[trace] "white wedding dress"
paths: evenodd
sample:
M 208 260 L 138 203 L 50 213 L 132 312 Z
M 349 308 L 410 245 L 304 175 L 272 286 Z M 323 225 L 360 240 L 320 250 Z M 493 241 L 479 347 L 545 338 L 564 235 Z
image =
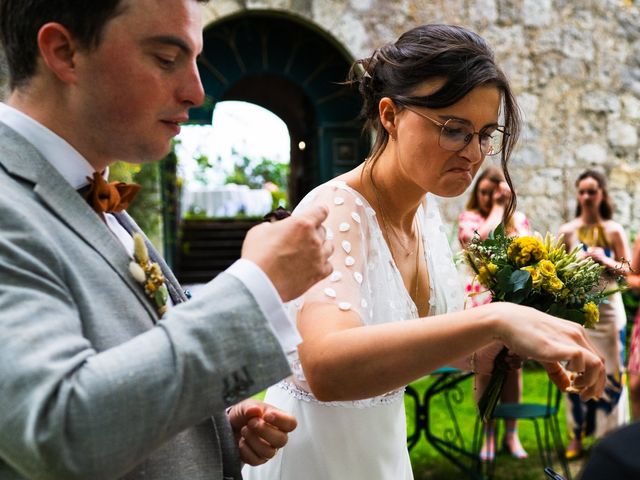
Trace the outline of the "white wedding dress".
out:
M 268 389 L 265 401 L 296 416 L 298 428 L 289 435 L 289 442 L 273 459 L 258 467 L 246 466 L 243 471 L 244 478 L 250 480 L 400 480 L 413 478 L 406 442 L 406 423 L 402 389 L 371 398 L 356 401 L 320 402 L 310 392 L 296 353 L 290 359 L 293 376 Z M 328 238 L 334 242 L 335 252 L 331 257 L 334 273 L 313 287 L 302 297 L 287 305 L 293 318 L 304 302 L 327 302 L 337 305 L 340 310 L 352 310 L 359 315 L 364 326 L 418 318 L 417 308 L 406 290 L 378 224 L 375 212 L 362 196 L 343 182 L 333 180 L 318 187 L 307 195 L 293 214 L 314 204 L 329 205 L 330 213 L 324 224 Z M 428 194 L 417 212 L 430 278 L 430 315 L 463 309 L 463 292 L 434 197 Z

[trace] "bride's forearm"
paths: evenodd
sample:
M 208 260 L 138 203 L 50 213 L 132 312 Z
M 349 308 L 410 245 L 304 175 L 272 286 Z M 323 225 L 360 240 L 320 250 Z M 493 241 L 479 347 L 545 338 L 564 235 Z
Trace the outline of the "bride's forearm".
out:
M 448 363 L 446 366 L 468 371 L 475 371 L 475 351 L 471 353 L 462 357 L 457 358 Z
M 466 369 L 470 367 L 468 358 L 473 352 L 492 342 L 498 334 L 499 317 L 498 312 L 501 307 L 497 304 L 490 304 L 485 306 L 462 312 L 372 326 L 347 328 L 310 336 L 299 347 L 300 357 L 307 381 L 314 395 L 321 401 L 352 400 L 376 396 L 403 386 L 443 366 L 454 365 Z

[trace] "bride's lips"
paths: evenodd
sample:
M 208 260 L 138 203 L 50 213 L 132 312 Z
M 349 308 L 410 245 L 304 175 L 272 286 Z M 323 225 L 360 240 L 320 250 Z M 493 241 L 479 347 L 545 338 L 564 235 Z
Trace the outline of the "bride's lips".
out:
M 447 170 L 448 173 L 467 174 L 471 175 L 471 169 L 467 167 L 454 167 Z

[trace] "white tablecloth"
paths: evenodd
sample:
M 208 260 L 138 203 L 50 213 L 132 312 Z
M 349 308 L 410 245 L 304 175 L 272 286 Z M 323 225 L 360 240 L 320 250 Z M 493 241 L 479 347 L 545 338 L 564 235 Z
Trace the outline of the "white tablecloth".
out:
M 272 197 L 269 191 L 262 189 L 251 189 L 245 185 L 226 185 L 221 187 L 199 186 L 190 186 L 184 190 L 182 204 L 183 215 L 188 211 L 205 212 L 207 216 L 216 217 L 234 216 L 241 213 L 252 216 L 260 216 L 270 212 L 272 203 Z

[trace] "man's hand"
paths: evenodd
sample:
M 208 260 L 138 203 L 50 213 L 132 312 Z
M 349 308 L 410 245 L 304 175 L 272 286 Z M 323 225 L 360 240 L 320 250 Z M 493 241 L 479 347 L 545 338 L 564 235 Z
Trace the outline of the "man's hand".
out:
M 274 223 L 263 223 L 249 230 L 245 239 L 242 250 L 242 258 L 252 261 L 262 269 L 272 282 L 284 302 L 289 301 L 301 295 L 317 282 L 331 273 L 332 267 L 328 260 L 333 251 L 333 244 L 326 240 L 326 232 L 322 224 L 328 213 L 326 207 L 313 207 L 301 213 Z
M 294 417 L 266 403 L 253 399 L 249 399 L 232 406 L 229 412 L 229 419 L 238 445 L 241 461 L 254 466 L 263 464 L 276 455 L 278 449 L 287 444 L 288 434 L 296 428 L 297 422 Z

